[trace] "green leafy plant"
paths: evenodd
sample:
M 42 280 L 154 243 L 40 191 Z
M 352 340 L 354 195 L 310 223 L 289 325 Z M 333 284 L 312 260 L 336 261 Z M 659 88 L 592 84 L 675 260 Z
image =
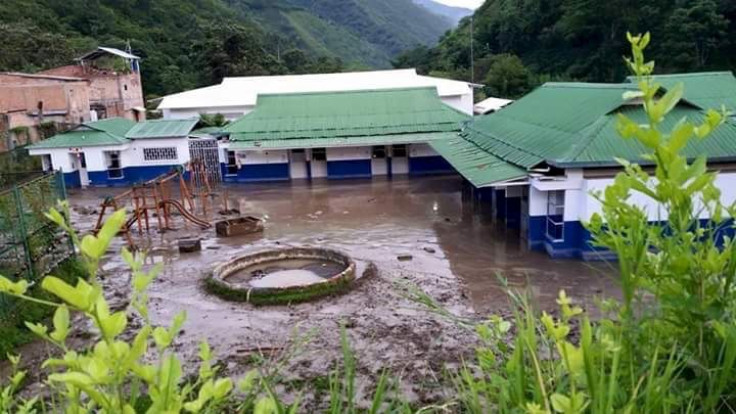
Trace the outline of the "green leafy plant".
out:
M 46 217 L 68 232 L 79 248 L 89 279 L 79 279 L 75 286 L 53 276 L 47 276 L 41 282 L 41 287 L 60 301 L 55 302 L 26 295 L 30 285 L 26 280 L 12 281 L 0 276 L 0 291 L 13 297 L 55 308 L 51 329 L 41 323 L 27 323 L 28 328 L 38 336 L 60 350 L 63 356 L 46 360 L 42 367 L 53 370 L 46 380 L 57 393 L 56 407 L 63 405 L 66 412 L 134 413 L 142 400 L 148 404 L 147 412 L 219 412 L 218 408 L 230 394 L 233 388 L 232 379 L 217 377 L 217 367 L 212 365 L 212 355 L 206 342 L 201 344 L 200 353 L 201 364 L 195 381 L 184 381 L 181 363 L 171 347 L 185 320 L 185 313 L 177 315 L 170 327 L 154 327 L 149 320 L 146 290 L 161 269 L 159 265 L 148 271 L 143 270 L 144 256 L 124 249 L 121 254 L 131 269 L 133 290 L 129 310 L 112 312 L 96 279 L 100 261 L 125 220 L 125 212 L 121 210 L 112 215 L 96 235 L 87 235 L 80 239 L 65 219 L 69 215 L 67 203 L 62 203 L 62 212 L 52 208 Z M 71 318 L 73 313 L 80 314 L 92 323 L 99 338 L 87 351 L 75 350 L 68 346 L 67 339 L 72 329 Z M 122 338 L 134 313 L 143 320 L 143 325 L 128 342 Z M 151 344 L 156 358 L 156 363 L 145 362 Z M 17 387 L 17 381 L 13 381 L 8 395 Z
M 621 114 L 617 128 L 624 139 L 636 139 L 647 151 L 642 160 L 653 165 L 653 172 L 633 162 L 620 160 L 623 170 L 604 192 L 593 194 L 602 203 L 602 212 L 586 224 L 597 247 L 608 249 L 617 255 L 623 301 L 606 300 L 600 304 L 603 317 L 593 322 L 562 290 L 558 298 L 559 318 L 543 313 L 539 318 L 528 297 L 510 292 L 516 311 L 513 318 L 506 320 L 496 316 L 481 324 L 458 320 L 459 325 L 474 329 L 480 341 L 473 362 L 467 364 L 454 376 L 459 402 L 465 412 L 480 413 L 486 412 L 543 414 L 613 413 L 732 412 L 736 398 L 736 290 L 732 284 L 736 270 L 736 246 L 731 238 L 720 235 L 722 231 L 733 228 L 734 207 L 722 205 L 715 181 L 717 173 L 708 170 L 705 154 L 691 160 L 683 153 L 690 141 L 704 139 L 728 118 L 725 111 L 708 110 L 699 120 L 683 119 L 666 131 L 664 121 L 683 96 L 683 85 L 665 91 L 651 79 L 655 64 L 643 58 L 651 36 L 629 36 L 633 57 L 626 62 L 638 80 L 639 91 L 627 93 L 623 98 L 639 100 L 649 122 L 642 126 Z M 667 220 L 651 223 L 644 208 L 632 202 L 633 194 L 648 197 L 661 206 Z M 413 297 L 433 309 L 439 309 L 428 296 L 412 292 Z

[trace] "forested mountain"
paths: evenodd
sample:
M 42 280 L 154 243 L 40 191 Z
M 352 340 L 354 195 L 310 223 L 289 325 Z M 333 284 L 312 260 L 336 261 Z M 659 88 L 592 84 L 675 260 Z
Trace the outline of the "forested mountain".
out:
M 145 94 L 160 95 L 219 81 L 224 76 L 319 72 L 340 70 L 346 67 L 376 68 L 389 67 L 392 58 L 402 51 L 421 45 L 433 45 L 452 24 L 408 0 L 1 0 L 0 8 L 0 70 L 32 71 L 69 63 L 74 56 L 98 45 L 125 48 L 129 41 L 133 52 L 141 56 Z
M 439 45 L 433 48 L 419 47 L 404 54 L 394 62 L 397 67 L 418 67 L 424 72 L 476 81 L 487 85 L 486 94 L 502 97 L 518 97 L 536 85 L 548 80 L 574 80 L 608 82 L 621 81 L 626 74 L 624 65 L 616 63 L 629 53 L 625 32 L 651 32 L 653 39 L 648 56 L 656 60 L 658 72 L 674 72 L 736 69 L 736 0 L 488 0 L 474 15 L 474 40 L 475 64 L 472 73 L 470 66 L 470 19 L 466 19 L 457 29 L 444 36 Z
M 443 16 L 451 21 L 455 26 L 459 23 L 461 19 L 473 13 L 471 9 L 449 6 L 433 0 L 412 0 L 417 4 L 438 15 Z

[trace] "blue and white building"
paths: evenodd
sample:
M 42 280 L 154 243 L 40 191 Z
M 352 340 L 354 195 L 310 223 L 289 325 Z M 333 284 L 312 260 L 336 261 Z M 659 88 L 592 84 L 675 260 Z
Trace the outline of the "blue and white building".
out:
M 154 120 L 138 123 L 122 118 L 112 118 L 82 124 L 68 131 L 39 142 L 29 147 L 29 154 L 42 157 L 44 170 L 60 170 L 64 173 L 65 182 L 68 187 L 105 186 L 127 186 L 149 180 L 159 175 L 183 166 L 190 161 L 189 136 L 199 119 L 169 120 Z

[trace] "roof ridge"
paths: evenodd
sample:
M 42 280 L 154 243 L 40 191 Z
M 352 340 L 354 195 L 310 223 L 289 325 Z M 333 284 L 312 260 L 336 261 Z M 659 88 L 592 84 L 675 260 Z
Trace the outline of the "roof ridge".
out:
M 599 83 L 577 82 L 547 82 L 540 86 L 543 88 L 570 88 L 593 89 L 630 89 L 633 87 L 628 83 Z
M 257 93 L 258 98 L 263 97 L 275 97 L 294 96 L 317 95 L 332 95 L 353 94 L 384 93 L 404 91 L 425 90 L 433 90 L 438 97 L 436 86 L 428 86 L 405 87 L 386 89 L 385 88 L 367 89 L 344 90 L 334 91 L 317 91 L 301 92 L 279 93 Z
M 668 78 L 695 77 L 714 76 L 718 76 L 729 75 L 733 76 L 733 71 L 713 71 L 697 72 L 679 73 L 652 75 L 653 78 Z M 635 76 L 628 76 L 627 79 L 631 78 L 635 78 Z
M 588 138 L 587 142 L 577 150 L 573 151 L 575 149 L 574 145 L 569 152 L 571 155 L 566 154 L 558 159 L 565 160 L 575 160 L 584 151 L 592 145 L 598 135 L 597 133 L 601 131 L 610 121 L 607 116 L 613 112 L 611 110 L 607 113 L 597 119 L 585 128 L 584 128 L 575 136 L 587 136 Z M 586 134 L 591 128 L 596 134 Z

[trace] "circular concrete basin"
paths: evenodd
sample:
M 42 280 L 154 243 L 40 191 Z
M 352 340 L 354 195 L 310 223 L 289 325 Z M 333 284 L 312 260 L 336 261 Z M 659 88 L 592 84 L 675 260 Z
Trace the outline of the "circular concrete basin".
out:
M 334 250 L 318 248 L 291 248 L 267 251 L 241 256 L 215 267 L 207 282 L 208 291 L 228 300 L 249 302 L 257 305 L 278 304 L 302 302 L 344 291 L 355 278 L 356 265 L 347 255 Z

